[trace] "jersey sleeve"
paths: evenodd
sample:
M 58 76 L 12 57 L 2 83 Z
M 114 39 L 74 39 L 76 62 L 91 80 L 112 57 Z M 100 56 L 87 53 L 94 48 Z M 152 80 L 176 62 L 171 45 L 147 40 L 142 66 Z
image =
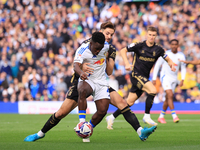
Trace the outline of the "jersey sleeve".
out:
M 186 75 L 186 64 L 182 62 L 181 63 L 181 79 L 184 80 Z M 183 54 L 181 59 L 183 60 L 187 60 L 185 58 L 185 55 Z
M 81 46 L 76 50 L 76 51 L 74 59 L 74 63 L 77 62 L 77 63 L 81 63 L 82 65 L 83 59 L 83 54 Z
M 142 43 L 132 43 L 126 47 L 128 52 L 136 52 L 136 53 L 140 50 L 141 44 Z
M 165 51 L 161 46 L 161 51 L 160 49 L 161 53 L 160 56 L 164 59 L 168 56 L 165 52 Z
M 116 49 L 111 45 L 109 45 L 108 56 L 108 58 L 112 58 L 115 62 L 116 54 Z
M 165 60 L 161 57 L 160 56 L 156 63 L 153 71 L 153 80 L 156 80 L 158 73 L 159 70 L 164 61 Z

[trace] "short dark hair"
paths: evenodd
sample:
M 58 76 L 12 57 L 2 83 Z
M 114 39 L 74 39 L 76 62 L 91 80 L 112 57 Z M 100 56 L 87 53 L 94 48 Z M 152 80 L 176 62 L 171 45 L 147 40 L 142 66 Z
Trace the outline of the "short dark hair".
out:
M 92 41 L 94 42 L 98 42 L 100 44 L 104 44 L 105 42 L 105 37 L 103 33 L 101 32 L 94 32 L 92 35 Z
M 147 31 L 155 31 L 157 33 L 158 32 L 156 27 L 150 26 L 147 28 Z
M 177 42 L 178 45 L 179 43 L 180 42 L 176 39 L 172 39 L 171 41 L 170 39 L 170 45 L 173 41 Z
M 104 29 L 109 28 L 113 29 L 115 32 L 115 28 L 113 23 L 109 21 L 109 22 L 102 23 L 100 27 L 100 30 Z

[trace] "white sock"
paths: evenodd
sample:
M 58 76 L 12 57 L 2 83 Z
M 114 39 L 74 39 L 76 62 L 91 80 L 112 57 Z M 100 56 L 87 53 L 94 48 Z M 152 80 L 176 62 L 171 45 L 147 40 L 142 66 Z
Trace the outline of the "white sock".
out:
M 150 114 L 146 114 L 145 112 L 144 117 L 145 118 L 150 118 Z
M 81 122 L 85 122 L 85 118 L 80 118 L 79 121 Z
M 159 118 L 164 118 L 164 116 L 161 112 Z
M 38 136 L 42 137 L 46 134 L 44 133 L 40 130 L 37 134 Z
M 176 114 L 172 114 L 173 119 L 177 117 L 177 115 Z
M 140 127 L 137 129 L 138 136 L 139 135 L 140 137 L 141 134 L 141 130 L 144 128 Z

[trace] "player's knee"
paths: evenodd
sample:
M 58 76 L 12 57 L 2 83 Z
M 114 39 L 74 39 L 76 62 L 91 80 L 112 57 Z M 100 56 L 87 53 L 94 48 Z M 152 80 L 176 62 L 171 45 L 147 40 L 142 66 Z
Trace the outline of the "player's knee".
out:
M 168 97 L 166 98 L 170 98 L 168 99 L 173 98 L 173 93 L 169 92 L 168 92 L 166 96 Z
M 158 94 L 157 93 L 157 92 L 156 88 L 152 88 L 149 93 L 149 94 L 154 95 Z
M 60 111 L 60 110 L 56 112 L 55 117 L 59 119 L 60 119 L 64 118 L 67 114 L 63 111 Z

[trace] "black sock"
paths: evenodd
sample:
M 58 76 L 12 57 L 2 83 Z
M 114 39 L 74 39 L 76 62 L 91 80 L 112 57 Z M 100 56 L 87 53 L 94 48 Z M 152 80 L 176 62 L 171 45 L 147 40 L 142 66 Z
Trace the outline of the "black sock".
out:
M 150 114 L 150 109 L 152 108 L 153 102 L 155 95 L 156 94 L 147 94 L 146 104 L 145 108 L 145 112 L 146 114 Z
M 113 115 L 116 119 L 121 113 L 121 110 L 119 109 L 117 109 L 113 114 Z M 130 106 L 128 105 L 128 107 L 132 107 Z
M 116 119 L 121 113 L 121 110 L 119 109 L 117 109 L 113 114 L 113 115 Z
M 49 131 L 49 130 L 58 124 L 61 119 L 57 119 L 55 116 L 55 112 L 48 120 L 41 130 L 44 134 L 45 133 Z
M 130 110 L 129 106 L 125 107 L 125 108 L 121 110 L 121 112 L 126 120 L 135 130 L 136 132 L 137 130 L 140 126 L 139 122 L 137 118 L 134 113 Z

